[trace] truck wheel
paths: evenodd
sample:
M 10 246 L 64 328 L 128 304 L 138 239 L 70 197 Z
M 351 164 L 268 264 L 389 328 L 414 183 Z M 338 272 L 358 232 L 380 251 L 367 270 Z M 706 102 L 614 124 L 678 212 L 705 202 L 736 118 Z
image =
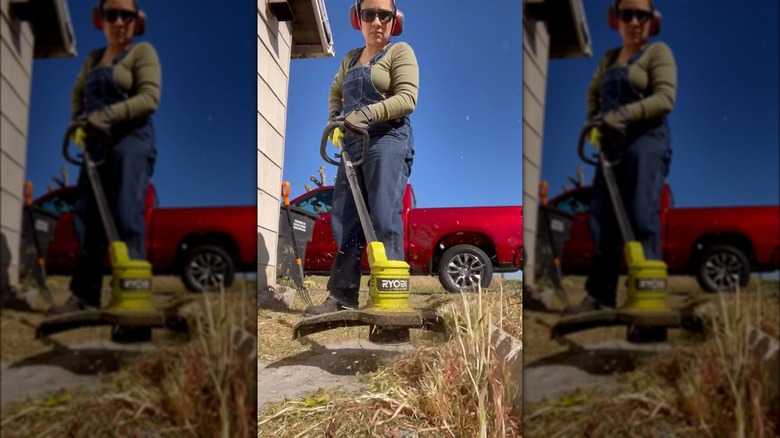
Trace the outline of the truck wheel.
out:
M 701 288 L 708 292 L 729 291 L 733 290 L 738 283 L 740 287 L 746 287 L 749 281 L 750 265 L 748 259 L 741 250 L 731 245 L 725 244 L 717 244 L 706 248 L 702 255 L 696 272 L 698 281 Z
M 438 267 L 439 278 L 442 285 L 446 290 L 453 293 L 468 292 L 475 290 L 480 282 L 482 288 L 487 288 L 492 281 L 493 267 L 489 257 L 478 247 L 466 244 L 461 244 L 449 248 L 441 257 Z
M 221 284 L 226 288 L 230 287 L 233 283 L 235 271 L 234 261 L 224 249 L 216 245 L 207 244 L 197 246 L 190 250 L 185 259 L 181 274 L 181 278 L 186 288 L 191 292 L 210 291 L 214 291 L 219 290 Z

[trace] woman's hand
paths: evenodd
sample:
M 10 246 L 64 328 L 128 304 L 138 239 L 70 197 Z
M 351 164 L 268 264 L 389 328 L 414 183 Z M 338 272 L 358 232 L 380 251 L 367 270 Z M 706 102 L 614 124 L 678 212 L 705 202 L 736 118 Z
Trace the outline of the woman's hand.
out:
M 86 120 L 88 127 L 93 130 L 98 131 L 103 136 L 109 136 L 111 128 L 115 119 L 113 111 L 108 107 L 104 107 L 89 114 Z
M 373 121 L 373 117 L 371 111 L 366 107 L 362 107 L 347 115 L 344 121 L 346 127 L 354 131 L 364 131 L 368 129 L 369 124 Z
M 629 116 L 629 114 L 625 107 L 621 107 L 615 110 L 609 111 L 603 116 L 602 121 L 605 126 L 610 130 L 621 135 L 625 135 Z

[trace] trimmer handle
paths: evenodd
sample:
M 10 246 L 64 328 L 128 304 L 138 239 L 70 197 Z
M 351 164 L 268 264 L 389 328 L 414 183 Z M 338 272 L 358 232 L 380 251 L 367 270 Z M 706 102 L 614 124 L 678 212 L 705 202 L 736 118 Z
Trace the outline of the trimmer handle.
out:
M 63 153 L 64 157 L 69 163 L 80 166 L 84 163 L 83 155 L 78 159 L 71 155 L 70 150 L 71 137 L 78 128 L 88 129 L 88 125 L 85 118 L 80 118 L 71 122 L 66 129 L 63 141 Z M 107 147 L 110 143 L 110 136 L 102 136 L 103 144 Z M 104 154 L 104 158 L 99 161 L 94 162 L 95 165 L 101 165 L 105 160 L 106 153 Z M 95 130 L 89 130 L 89 134 L 101 134 Z
M 289 181 L 284 181 L 282 184 L 282 194 L 283 202 L 285 206 L 289 206 L 290 185 Z
M 363 138 L 363 149 L 362 154 L 359 160 L 352 162 L 353 166 L 359 166 L 364 163 L 368 156 L 368 152 L 370 145 L 370 137 L 367 130 L 353 131 L 345 128 L 344 117 L 340 116 L 330 121 L 326 126 L 322 136 L 320 150 L 322 158 L 328 163 L 339 167 L 341 160 L 336 161 L 328 156 L 327 151 L 327 144 L 330 133 L 336 128 L 341 128 L 346 134 L 357 135 L 361 135 Z
M 585 152 L 585 143 L 588 136 L 591 130 L 595 128 L 601 129 L 602 123 L 592 120 L 587 122 L 581 131 L 579 138 L 578 145 L 578 154 L 581 160 L 588 164 L 595 166 L 598 165 L 598 161 L 595 159 L 586 155 Z
M 602 135 L 607 134 L 612 138 L 617 139 L 621 147 L 619 148 L 620 154 L 617 159 L 608 162 L 614 166 L 620 162 L 625 144 L 627 139 L 624 132 L 617 132 L 612 129 L 610 129 L 601 119 L 597 118 L 589 121 L 585 124 L 580 134 L 578 145 L 578 153 L 581 160 L 588 164 L 596 166 L 599 164 L 597 158 L 589 157 L 585 154 L 585 142 L 592 128 L 598 128 Z M 606 160 L 606 154 L 600 154 L 603 150 L 600 145 L 599 148 L 600 152 L 596 156 Z
M 30 206 L 32 205 L 32 196 L 33 190 L 32 182 L 27 180 L 24 184 L 24 193 L 25 205 Z
M 547 182 L 542 180 L 539 184 L 539 194 L 541 205 L 546 206 L 548 203 L 548 191 L 549 187 Z

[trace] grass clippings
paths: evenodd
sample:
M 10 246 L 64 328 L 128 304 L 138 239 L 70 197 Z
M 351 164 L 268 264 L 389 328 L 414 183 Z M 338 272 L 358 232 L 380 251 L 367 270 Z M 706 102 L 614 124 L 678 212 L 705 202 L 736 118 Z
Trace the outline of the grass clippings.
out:
M 748 342 L 751 326 L 777 326 L 778 291 L 758 282 L 749 291 L 717 294 L 710 307 L 701 311 L 707 328 L 705 340 L 694 345 L 677 343 L 672 351 L 657 357 L 635 371 L 622 376 L 627 388 L 612 394 L 596 390 L 577 391 L 562 398 L 535 403 L 525 407 L 524 430 L 531 436 L 572 437 L 664 436 L 687 437 L 780 437 L 780 407 L 766 385 L 766 370 L 751 349 Z M 528 345 L 535 341 L 526 338 L 523 344 Z
M 110 383 L 108 389 L 97 394 L 79 390 L 62 391 L 45 399 L 33 400 L 13 405 L 2 412 L 3 437 L 69 436 L 74 437 L 145 437 L 149 436 L 172 437 L 253 437 L 256 411 L 255 393 L 256 368 L 235 346 L 231 339 L 234 330 L 239 327 L 252 333 L 255 327 L 251 316 L 255 308 L 255 297 L 244 290 L 240 292 L 224 292 L 202 295 L 196 304 L 183 311 L 190 324 L 192 338 L 184 344 L 163 346 L 104 378 Z
M 497 290 L 455 296 L 444 312 L 451 335 L 445 343 L 416 345 L 412 353 L 363 377 L 369 389 L 358 393 L 319 390 L 304 398 L 263 406 L 259 413 L 258 436 L 293 437 L 503 437 L 520 437 L 520 406 L 510 407 L 504 403 L 507 388 L 506 373 L 490 341 L 490 324 L 520 333 L 520 301 L 518 284 L 503 290 L 504 283 L 497 281 Z

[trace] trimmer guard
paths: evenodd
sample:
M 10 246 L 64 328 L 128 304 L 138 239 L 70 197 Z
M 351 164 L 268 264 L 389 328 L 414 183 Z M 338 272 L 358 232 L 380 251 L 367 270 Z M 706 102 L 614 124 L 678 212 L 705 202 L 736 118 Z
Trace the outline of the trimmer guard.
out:
M 648 328 L 680 328 L 697 332 L 702 330 L 702 321 L 694 311 L 696 307 L 707 301 L 706 299 L 696 299 L 678 309 L 648 310 L 618 309 L 597 311 L 564 317 L 553 326 L 551 332 L 551 338 L 555 339 L 572 333 L 600 327 L 615 326 L 621 325 Z
M 110 308 L 83 311 L 47 317 L 38 326 L 36 330 L 36 340 L 54 334 L 83 327 L 100 326 L 113 326 L 125 328 L 167 328 L 171 330 L 185 332 L 188 328 L 186 319 L 179 314 L 179 308 L 189 300 L 182 299 L 174 302 L 163 308 L 147 310 L 121 310 Z
M 446 332 L 444 321 L 442 317 L 432 310 L 427 310 L 400 312 L 377 311 L 370 309 L 346 310 L 304 318 L 296 324 L 293 334 L 294 340 L 311 334 L 333 329 L 365 325 L 370 326 L 369 340 L 378 343 L 401 343 L 408 342 L 408 329 L 421 329 L 439 332 Z

